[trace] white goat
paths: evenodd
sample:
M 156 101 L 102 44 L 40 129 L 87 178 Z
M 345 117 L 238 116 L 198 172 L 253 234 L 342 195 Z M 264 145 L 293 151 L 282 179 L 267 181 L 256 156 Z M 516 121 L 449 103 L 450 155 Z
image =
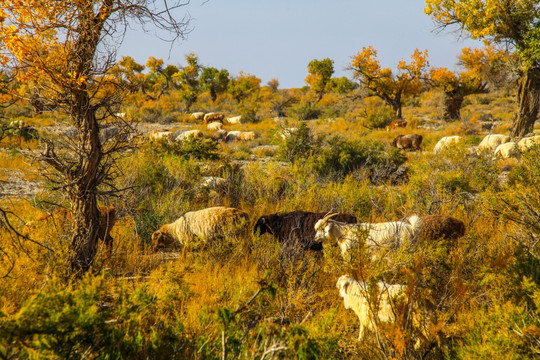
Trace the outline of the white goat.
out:
M 339 294 L 343 298 L 345 309 L 352 309 L 358 317 L 360 322 L 358 340 L 362 340 L 365 328 L 367 328 L 372 331 L 377 328 L 378 323 L 382 322 L 389 323 L 395 322 L 396 314 L 396 302 L 405 302 L 405 292 L 406 286 L 402 285 L 392 285 L 381 282 L 377 282 L 377 288 L 371 293 L 368 283 L 359 281 L 348 275 L 343 275 L 338 280 L 336 285 L 339 290 Z M 373 310 L 378 308 L 376 315 Z
M 152 234 L 152 246 L 155 251 L 164 248 L 172 247 L 176 244 L 183 246 L 187 245 L 193 242 L 198 237 L 203 243 L 237 233 L 244 230 L 245 226 L 249 218 L 246 213 L 236 208 L 218 207 L 213 207 L 202 210 L 187 212 L 174 222 L 163 226 Z
M 380 247 L 378 248 L 400 247 L 404 240 L 413 238 L 420 234 L 422 226 L 421 220 L 417 215 L 413 215 L 408 218 L 407 222 L 401 221 L 378 223 L 370 224 L 371 223 L 349 224 L 330 219 L 335 213 L 326 215 L 326 216 L 315 224 L 315 229 L 316 233 L 315 238 L 318 241 L 328 241 L 338 244 L 344 259 L 348 259 L 350 249 L 356 247 L 358 242 L 358 237 L 363 233 L 367 233 L 366 244 L 369 248 Z

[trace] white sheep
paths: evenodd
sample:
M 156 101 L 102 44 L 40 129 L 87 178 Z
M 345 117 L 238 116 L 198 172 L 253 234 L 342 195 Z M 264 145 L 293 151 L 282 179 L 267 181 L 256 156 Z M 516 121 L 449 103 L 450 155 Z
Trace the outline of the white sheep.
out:
M 377 328 L 377 324 L 381 322 L 387 323 L 391 323 L 395 322 L 396 316 L 396 302 L 405 303 L 405 291 L 406 287 L 403 285 L 392 285 L 382 282 L 378 282 L 375 292 L 371 292 L 368 283 L 359 281 L 348 275 L 343 275 L 338 280 L 336 285 L 339 290 L 339 294 L 343 298 L 345 309 L 352 309 L 358 317 L 360 322 L 358 340 L 362 340 L 366 328 L 372 331 Z M 378 308 L 377 314 L 373 311 Z
M 463 140 L 461 136 L 448 136 L 440 139 L 437 143 L 434 148 L 434 153 L 437 154 L 441 152 L 443 150 L 453 145 L 455 145 L 459 143 Z
M 219 130 L 214 133 L 211 138 L 215 141 L 223 141 L 225 140 L 227 135 L 227 131 L 222 129 L 223 130 Z
M 172 140 L 174 136 L 174 133 L 170 131 L 166 130 L 164 131 L 154 130 L 149 133 L 149 135 L 150 139 L 155 140 Z
M 255 139 L 256 137 L 256 136 L 255 132 L 251 131 L 247 132 L 241 132 L 235 139 L 236 142 L 245 141 L 250 141 Z
M 230 143 L 230 142 L 234 142 L 238 136 L 243 132 L 241 131 L 229 131 L 226 136 L 225 138 L 225 142 Z
M 221 122 L 217 121 L 216 122 L 212 122 L 207 125 L 207 129 L 210 130 L 221 130 L 223 128 L 223 124 Z
M 294 134 L 298 132 L 298 128 L 296 127 L 292 127 L 290 128 L 283 128 L 282 131 L 279 132 L 280 137 L 284 140 L 288 139 Z
M 536 135 L 534 136 L 526 137 L 521 139 L 518 143 L 518 147 L 521 152 L 525 152 L 529 150 L 532 147 L 536 145 L 536 146 L 540 146 L 540 135 Z
M 190 139 L 194 138 L 195 139 L 200 138 L 200 139 L 204 138 L 204 134 L 199 130 L 189 130 L 183 132 L 178 135 L 175 139 L 176 142 L 181 142 Z
M 228 124 L 241 124 L 242 122 L 242 117 L 240 114 L 239 116 L 229 117 L 226 120 Z
M 194 112 L 190 114 L 191 118 L 195 120 L 201 120 L 203 119 L 205 114 L 203 113 L 205 112 Z
M 499 134 L 492 134 L 485 136 L 478 146 L 478 152 L 487 151 L 491 153 L 500 145 L 504 143 L 510 142 L 511 140 L 510 136 Z
M 357 246 L 358 238 L 362 233 L 367 234 L 366 241 L 366 246 L 371 249 L 383 249 L 391 247 L 400 247 L 405 240 L 417 237 L 420 233 L 422 228 L 422 220 L 416 215 L 412 215 L 406 221 L 399 221 L 379 223 L 372 223 L 349 224 L 330 219 L 335 213 L 327 215 L 315 224 L 315 229 L 316 233 L 315 238 L 318 241 L 327 241 L 338 244 L 344 259 L 350 259 L 349 251 L 353 248 Z
M 500 157 L 504 159 L 510 158 L 511 157 L 515 158 L 519 157 L 520 152 L 517 143 L 513 142 L 507 142 L 502 144 L 498 145 L 494 152 L 494 157 Z
M 174 222 L 163 226 L 152 234 L 152 246 L 155 252 L 162 248 L 168 248 L 176 245 L 185 246 L 193 242 L 197 237 L 204 243 L 228 236 L 232 236 L 240 232 L 245 230 L 249 218 L 247 214 L 239 209 L 219 206 L 196 211 L 191 211 L 184 214 Z

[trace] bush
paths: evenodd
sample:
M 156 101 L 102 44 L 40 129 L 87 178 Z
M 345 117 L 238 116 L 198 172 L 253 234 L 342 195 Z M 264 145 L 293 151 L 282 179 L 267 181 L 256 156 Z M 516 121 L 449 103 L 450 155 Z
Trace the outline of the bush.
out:
M 322 112 L 317 106 L 311 103 L 302 103 L 295 106 L 291 107 L 291 114 L 299 120 L 311 120 L 319 118 Z
M 375 142 L 348 141 L 336 136 L 330 139 L 327 143 L 327 147 L 323 148 L 320 155 L 315 158 L 314 169 L 319 176 L 342 178 L 349 174 L 358 170 L 368 170 L 369 175 L 378 166 L 392 167 L 396 168 L 405 162 L 406 158 L 398 149 L 391 148 L 381 143 Z
M 321 136 L 317 137 L 313 135 L 305 123 L 301 123 L 298 130 L 290 133 L 286 139 L 280 144 L 277 152 L 278 158 L 294 163 L 297 159 L 305 159 L 309 157 L 313 151 L 318 151 L 323 140 Z

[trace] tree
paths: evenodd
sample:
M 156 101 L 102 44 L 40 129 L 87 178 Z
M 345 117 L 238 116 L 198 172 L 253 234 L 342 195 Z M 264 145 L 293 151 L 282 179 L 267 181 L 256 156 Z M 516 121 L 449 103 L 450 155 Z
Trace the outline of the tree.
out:
M 407 64 L 403 59 L 397 65 L 398 72 L 395 76 L 390 68 L 381 68 L 380 64 L 376 57 L 378 52 L 371 46 L 368 47 L 363 47 L 361 52 L 357 53 L 353 58 L 349 70 L 353 70 L 353 76 L 373 94 L 384 100 L 395 112 L 397 119 L 402 119 L 402 101 L 405 97 L 418 95 L 422 90 L 421 78 L 428 67 L 427 54 L 427 50 L 423 52 L 416 49 L 411 57 L 411 62 Z
M 254 94 L 258 92 L 260 88 L 261 79 L 260 79 L 253 75 L 240 72 L 238 76 L 232 78 L 229 83 L 228 91 L 239 104 L 245 99 Z
M 172 65 L 168 65 L 164 68 L 164 63 L 162 59 L 158 59 L 151 56 L 147 61 L 146 66 L 151 70 L 147 76 L 147 86 L 150 86 L 151 91 L 156 95 L 151 98 L 159 100 L 161 96 L 169 91 L 173 86 L 175 84 L 174 79 L 175 75 L 180 71 L 176 66 Z
M 310 61 L 308 65 L 308 74 L 305 81 L 310 87 L 313 92 L 317 94 L 317 98 L 316 103 L 318 103 L 322 98 L 324 94 L 334 72 L 333 60 L 326 58 L 322 60 L 315 59 Z
M 523 136 L 532 131 L 535 122 L 538 118 L 540 110 L 540 1 L 495 0 L 491 1 L 426 0 L 425 13 L 431 16 L 442 29 L 455 25 L 459 27 L 461 31 L 466 32 L 474 39 L 484 39 L 492 43 L 506 46 L 508 48 L 515 50 L 520 60 L 518 67 L 519 84 L 518 95 L 518 104 L 519 112 L 512 129 L 512 136 Z
M 167 31 L 173 41 L 182 36 L 186 28 L 185 19 L 177 20 L 172 15 L 185 3 L 136 0 L 130 1 L 108 0 L 51 1 L 41 0 L 0 0 L 0 45 L 3 49 L 0 55 L 0 64 L 12 70 L 19 80 L 36 84 L 40 96 L 57 105 L 57 109 L 68 113 L 71 124 L 76 128 L 76 135 L 70 139 L 65 139 L 64 143 L 50 140 L 42 154 L 41 160 L 54 177 L 59 188 L 65 191 L 72 207 L 74 223 L 74 233 L 69 245 L 68 266 L 68 275 L 79 277 L 92 267 L 97 250 L 99 219 L 97 207 L 98 195 L 112 192 L 115 188 L 102 190 L 101 187 L 110 184 L 112 166 L 121 147 L 119 138 L 103 145 L 99 136 L 99 123 L 111 117 L 119 104 L 123 90 L 107 73 L 115 64 L 114 55 L 128 23 L 135 21 L 142 25 L 150 23 L 159 29 Z
M 186 101 L 186 111 L 189 112 L 192 106 L 196 101 L 201 91 L 201 83 L 199 77 L 202 69 L 197 56 L 193 53 L 185 55 L 187 65 L 174 75 L 174 78 L 177 83 L 180 90 L 181 97 Z
M 111 74 L 117 77 L 117 81 L 122 81 L 131 93 L 135 92 L 139 90 L 143 90 L 144 81 L 145 75 L 142 73 L 145 68 L 145 66 L 137 63 L 133 58 L 128 56 L 124 56 L 109 72 Z
M 216 101 L 218 95 L 225 92 L 229 83 L 229 72 L 225 69 L 218 70 L 218 69 L 211 67 L 207 67 L 202 70 L 201 77 L 201 81 L 203 85 L 203 89 L 209 91 L 213 103 Z

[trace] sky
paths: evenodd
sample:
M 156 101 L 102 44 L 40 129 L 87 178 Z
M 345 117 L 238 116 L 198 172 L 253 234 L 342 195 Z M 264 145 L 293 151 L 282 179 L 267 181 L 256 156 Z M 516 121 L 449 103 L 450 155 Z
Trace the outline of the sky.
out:
M 193 0 L 176 12 L 177 16 L 191 15 L 190 32 L 185 40 L 180 40 L 173 45 L 159 40 L 153 33 L 145 33 L 137 29 L 129 31 L 122 45 L 118 50 L 118 59 L 127 55 L 144 65 L 150 56 L 163 59 L 166 64 L 185 65 L 185 54 L 195 53 L 202 65 L 228 70 L 233 77 L 240 72 L 252 74 L 262 79 L 262 86 L 275 77 L 279 80 L 280 88 L 294 88 L 304 86 L 308 63 L 314 59 L 331 58 L 334 62 L 335 76 L 352 76 L 350 71 L 345 70 L 354 55 L 361 51 L 362 47 L 373 46 L 378 52 L 377 56 L 382 66 L 395 69 L 398 62 L 403 59 L 408 62 L 415 49 L 428 50 L 430 66 L 435 67 L 445 67 L 456 70 L 456 56 L 463 47 L 482 47 L 481 42 L 465 39 L 452 31 L 436 32 L 436 26 L 430 17 L 423 12 L 425 5 L 423 0 Z

